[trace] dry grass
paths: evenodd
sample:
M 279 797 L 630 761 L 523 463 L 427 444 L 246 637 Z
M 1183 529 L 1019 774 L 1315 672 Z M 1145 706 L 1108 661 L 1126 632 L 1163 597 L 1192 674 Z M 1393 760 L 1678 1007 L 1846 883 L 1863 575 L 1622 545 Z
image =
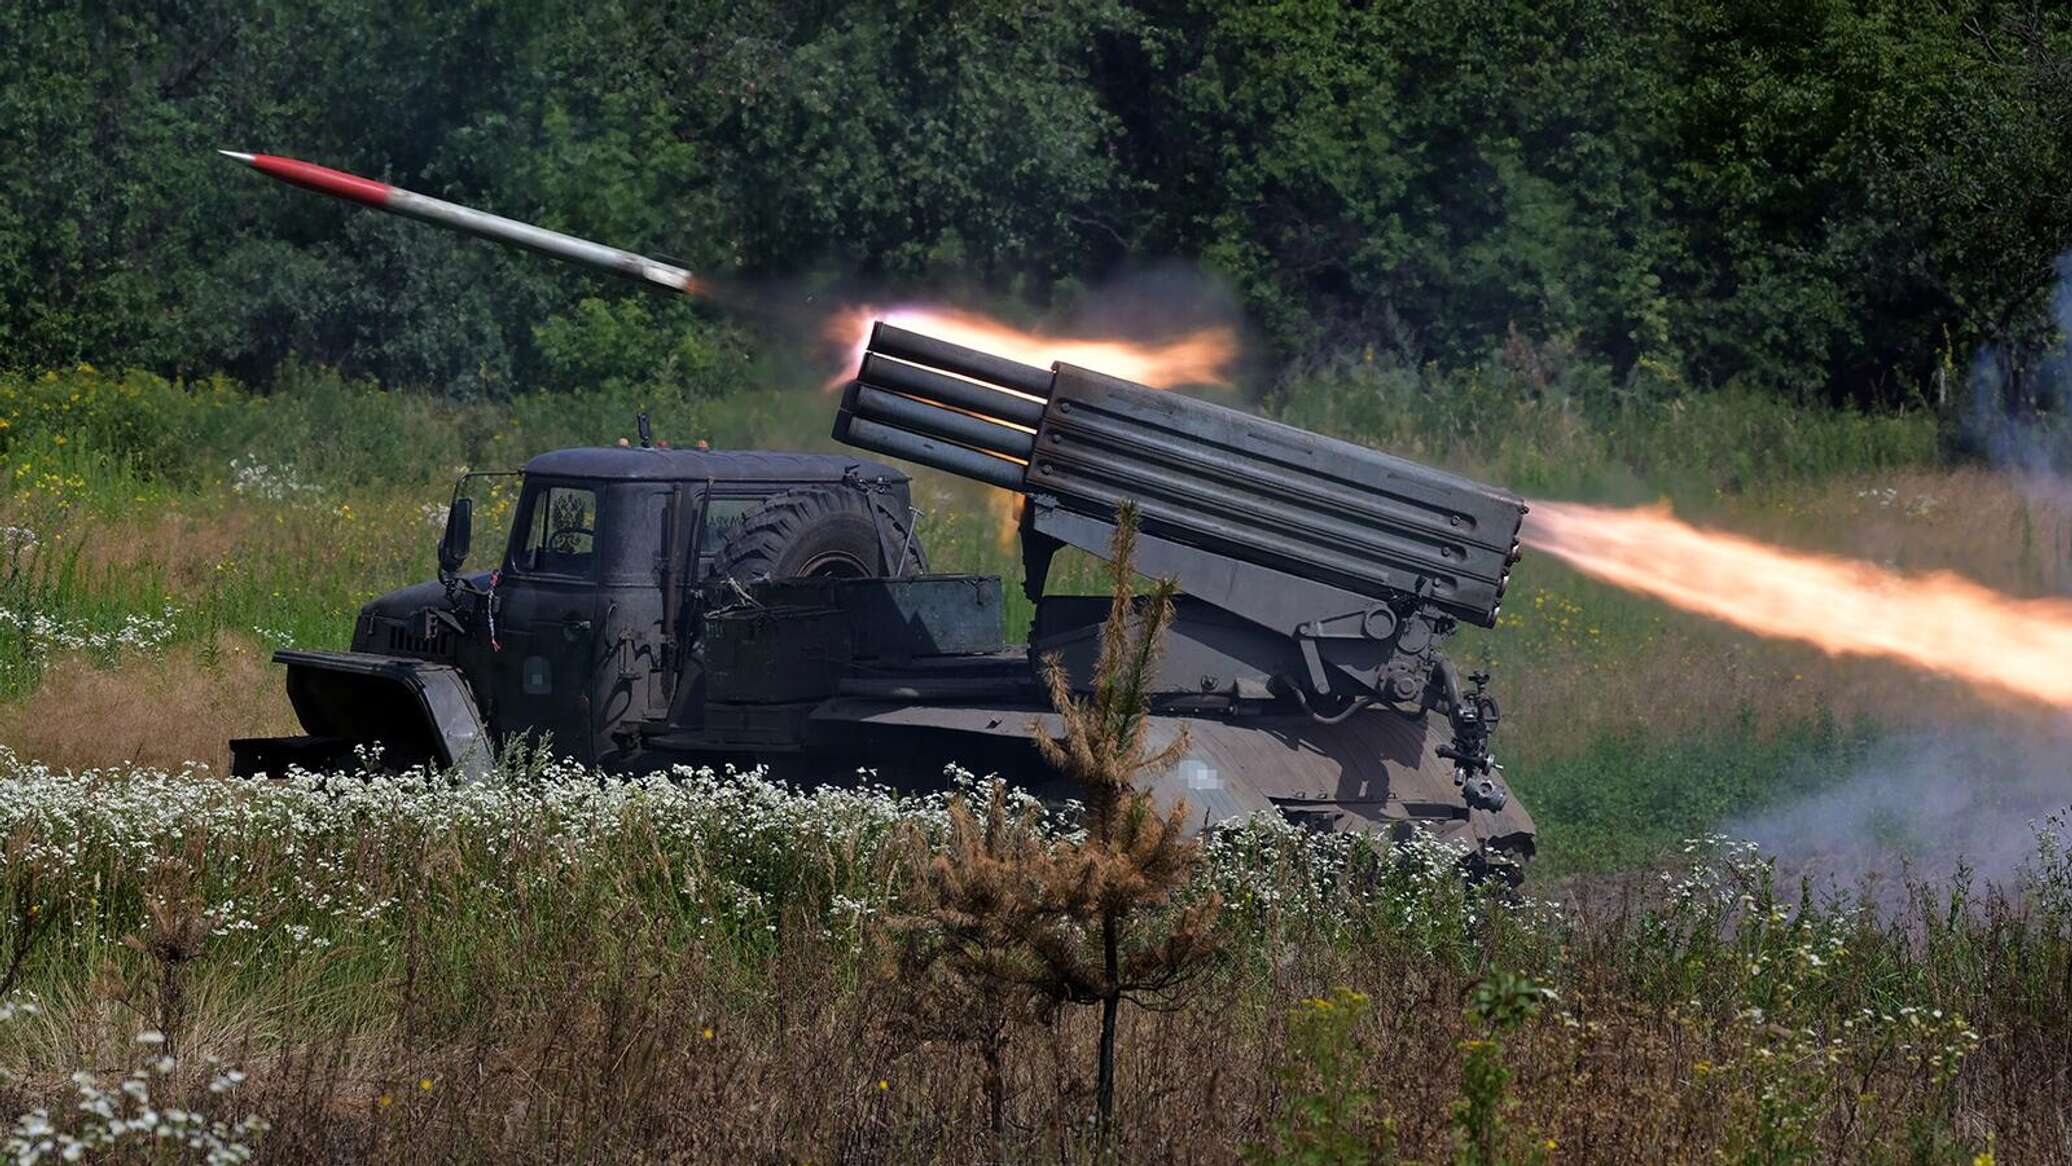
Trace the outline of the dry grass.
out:
M 176 595 L 204 591 L 215 584 L 220 563 L 235 560 L 264 539 L 276 537 L 265 528 L 276 525 L 274 516 L 231 499 L 205 508 L 168 508 L 127 516 L 120 520 L 83 521 L 70 536 L 80 545 L 80 565 L 97 573 L 121 575 L 150 570 Z
M 84 768 L 125 762 L 176 769 L 188 761 L 201 761 L 227 772 L 229 739 L 236 736 L 289 734 L 299 731 L 276 668 L 268 662 L 270 653 L 251 637 L 220 632 L 210 652 L 196 645 L 181 646 L 157 657 L 125 658 L 118 668 L 101 668 L 77 656 L 55 661 L 38 690 L 21 702 L 0 704 L 0 740 L 22 756 L 41 758 L 55 765 Z
M 792 933 L 748 979 L 723 957 L 672 943 L 629 916 L 618 939 L 580 956 L 543 949 L 522 968 L 515 953 L 473 977 L 474 1005 L 446 1025 L 409 1022 L 406 985 L 391 985 L 386 1024 L 355 1037 L 283 1031 L 222 990 L 197 1003 L 198 1050 L 248 1067 L 256 1082 L 240 1101 L 272 1120 L 265 1160 L 973 1163 L 993 1160 L 979 1053 L 973 1045 L 909 1041 L 897 1033 L 910 988 L 857 967 L 854 950 Z M 1627 920 L 1603 920 L 1583 936 L 1556 1011 L 1512 1038 L 1505 1056 L 1515 1081 L 1511 1127 L 1555 1162 L 1708 1163 L 1739 1158 L 1765 1121 L 1788 1125 L 1807 1151 L 1764 1160 L 1962 1162 L 1991 1136 L 2005 1162 L 2067 1162 L 2063 1116 L 2072 1100 L 2063 1012 L 2031 1013 L 2049 1002 L 2008 995 L 2003 1008 L 1973 994 L 2018 986 L 1990 973 L 1949 993 L 1993 1010 L 1977 1020 L 1992 1037 L 1948 1090 L 1903 1049 L 1849 1046 L 1839 1066 L 1810 1058 L 1785 1027 L 1662 999 L 1618 960 L 1635 939 Z M 1461 1010 L 1474 975 L 1379 943 L 1340 950 L 1305 943 L 1266 965 L 1228 966 L 1175 1011 L 1126 1013 L 1119 1047 L 1118 1162 L 1235 1163 L 1243 1146 L 1264 1140 L 1291 1102 L 1282 1068 L 1286 1015 L 1302 1001 L 1343 986 L 1367 995 L 1374 1011 L 1346 1033 L 1355 1076 L 1337 1086 L 1371 1099 L 1353 1108 L 1369 1133 L 1386 1130 L 1406 1163 L 1450 1159 L 1465 1048 L 1484 1034 Z M 1087 1162 L 1096 1025 L 1089 1016 L 1015 1026 L 1006 1067 L 1011 1162 Z M 122 1067 L 120 1038 L 109 1037 L 92 1063 L 107 1070 Z M 1770 1088 L 1805 1113 L 1764 1114 Z M 15 1093 L 62 1092 L 55 1073 Z M 126 1009 L 103 999 L 97 1015 L 120 1022 Z M 1948 1143 L 1943 1153 L 1906 1149 L 1929 1137 Z
M 20 876 L 0 883 L 0 941 L 29 919 L 58 920 L 20 985 L 42 1011 L 0 1025 L 0 1115 L 61 1099 L 74 1068 L 117 1074 L 140 1055 L 127 1037 L 157 1028 L 190 1064 L 211 1055 L 243 1066 L 253 1078 L 231 1103 L 266 1115 L 270 1160 L 969 1163 L 993 1156 L 979 1047 L 914 1024 L 923 986 L 876 941 L 879 922 L 911 917 L 931 809 L 869 795 L 793 792 L 711 778 L 658 787 L 614 787 L 573 771 L 458 788 L 234 783 L 137 772 L 82 780 L 11 762 L 0 828 Z M 1390 1129 L 1402 1162 L 1453 1159 L 1468 1057 L 1491 1032 L 1463 1010 L 1471 987 L 1494 968 L 1528 974 L 1559 994 L 1537 1019 L 1503 1038 L 1512 1134 L 1572 1162 L 1965 1162 L 1992 1137 L 2006 1161 L 2064 1161 L 2063 1115 L 2072 1095 L 2072 862 L 2046 855 L 2032 898 L 1965 903 L 1933 890 L 1899 917 L 1797 902 L 1744 857 L 1706 858 L 1668 889 L 1648 879 L 1571 887 L 1581 898 L 1559 915 L 1471 898 L 1444 857 L 1374 854 L 1301 833 L 1260 828 L 1211 847 L 1206 887 L 1224 896 L 1223 956 L 1163 1011 L 1125 1011 L 1118 1086 L 1119 1162 L 1234 1162 L 1319 1092 L 1342 1101 L 1363 1140 Z M 1071 1011 L 1010 1019 L 1005 1161 L 1088 1163 L 1097 1023 Z M 1347 1070 L 1337 1079 L 1291 1058 L 1290 1015 L 1338 986 L 1365 993 L 1371 1007 L 1333 1037 Z M 1750 1137 L 1763 1129 L 1799 1150 L 1751 1158 Z M 177 961 L 155 939 L 183 935 Z M 168 1093 L 161 1104 L 222 1103 Z
M 2072 487 L 1975 468 L 1893 472 L 1866 479 L 1841 481 L 1734 510 L 1734 517 L 1748 532 L 1809 550 L 1868 559 L 1905 571 L 1951 570 L 2017 596 L 2062 594 L 2072 587 Z

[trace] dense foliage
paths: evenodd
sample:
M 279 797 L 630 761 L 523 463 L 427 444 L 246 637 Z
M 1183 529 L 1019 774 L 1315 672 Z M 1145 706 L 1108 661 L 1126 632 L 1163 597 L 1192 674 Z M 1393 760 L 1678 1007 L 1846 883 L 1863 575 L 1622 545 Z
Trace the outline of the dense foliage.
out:
M 736 372 L 742 327 L 806 328 L 774 305 L 821 303 L 837 285 L 984 292 L 1044 309 L 1072 309 L 1085 287 L 1183 260 L 1227 280 L 1279 363 L 1378 350 L 1406 364 L 1475 362 L 1503 344 L 1587 355 L 1616 389 L 1647 368 L 1646 383 L 1712 387 L 1742 377 L 1761 389 L 1889 404 L 1936 396 L 1950 357 L 1986 343 L 2019 350 L 2046 328 L 2052 259 L 2071 241 L 2072 15 L 1993 0 L 1580 2 L 1208 3 L 1197 0 L 1050 0 L 1037 4 L 632 3 L 216 0 L 152 4 L 33 0 L 0 8 L 0 139 L 0 367 L 96 362 L 265 380 L 294 353 L 359 374 L 468 396 L 606 379 L 724 385 Z M 766 311 L 747 317 L 635 294 L 550 265 L 276 188 L 214 157 L 217 146 L 286 152 L 681 260 L 754 289 Z

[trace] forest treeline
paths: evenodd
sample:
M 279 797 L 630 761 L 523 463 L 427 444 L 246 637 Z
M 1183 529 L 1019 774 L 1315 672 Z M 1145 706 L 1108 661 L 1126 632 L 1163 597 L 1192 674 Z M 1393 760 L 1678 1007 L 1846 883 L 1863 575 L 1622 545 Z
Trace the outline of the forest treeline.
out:
M 1933 394 L 1938 373 L 1984 346 L 2036 350 L 2053 334 L 2054 261 L 2072 242 L 2072 16 L 2052 5 L 1974 0 L 1417 0 L 1243 4 L 1198 0 L 879 1 L 359 0 L 18 1 L 0 9 L 0 366 L 29 368 L 89 360 L 177 374 L 224 371 L 264 384 L 291 358 L 466 397 L 599 377 L 724 380 L 743 344 L 740 316 L 632 291 L 542 262 L 277 187 L 215 156 L 217 146 L 287 153 L 630 247 L 803 301 L 844 290 L 945 291 L 1044 312 L 1112 279 L 1196 264 L 1227 286 L 1277 367 L 1375 351 L 1411 365 L 1471 363 L 1505 347 L 1579 354 L 1620 384 L 1645 367 L 1696 390 L 1738 382 L 1798 397 L 1892 406 Z

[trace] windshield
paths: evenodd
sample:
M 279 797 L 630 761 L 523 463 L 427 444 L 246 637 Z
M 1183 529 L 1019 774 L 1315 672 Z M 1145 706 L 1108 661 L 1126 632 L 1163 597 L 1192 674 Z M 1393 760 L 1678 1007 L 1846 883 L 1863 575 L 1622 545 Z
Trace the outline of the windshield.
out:
M 595 573 L 595 534 L 598 510 L 596 491 L 584 487 L 548 484 L 532 492 L 523 540 L 518 548 L 514 566 L 525 572 L 588 576 Z

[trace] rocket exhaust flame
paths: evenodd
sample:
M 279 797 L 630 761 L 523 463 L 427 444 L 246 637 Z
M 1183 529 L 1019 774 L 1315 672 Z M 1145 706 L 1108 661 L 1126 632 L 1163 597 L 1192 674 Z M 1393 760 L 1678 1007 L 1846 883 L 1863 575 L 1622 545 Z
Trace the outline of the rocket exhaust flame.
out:
M 1666 508 L 1616 509 L 1571 503 L 1534 501 L 1526 527 L 1525 541 L 1587 575 L 1762 635 L 1799 640 L 1833 655 L 1858 655 L 1896 660 L 1969 683 L 2072 711 L 2072 600 L 2012 598 L 1950 573 L 1907 575 L 1863 562 L 1788 550 L 1727 533 L 1700 529 L 1673 517 Z
M 1238 351 L 1235 333 L 1228 327 L 1206 327 L 1165 342 L 1138 342 L 1115 338 L 1065 337 L 1018 329 L 980 314 L 957 309 L 910 306 L 883 311 L 862 305 L 835 313 L 828 323 L 828 340 L 844 346 L 844 372 L 828 384 L 837 387 L 862 360 L 874 324 L 878 321 L 1043 369 L 1060 360 L 1160 389 L 1187 384 L 1226 384 Z

